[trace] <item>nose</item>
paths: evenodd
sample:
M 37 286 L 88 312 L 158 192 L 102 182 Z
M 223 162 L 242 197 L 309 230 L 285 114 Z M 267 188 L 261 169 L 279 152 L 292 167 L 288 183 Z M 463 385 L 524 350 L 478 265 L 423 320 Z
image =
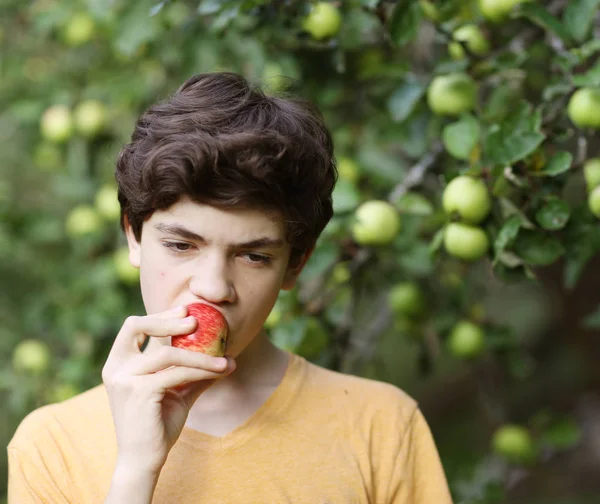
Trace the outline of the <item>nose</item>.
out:
M 220 257 L 215 253 L 210 254 L 204 254 L 196 266 L 196 270 L 190 281 L 189 288 L 191 293 L 196 297 L 214 304 L 227 303 L 231 303 L 235 301 L 236 295 L 228 265 L 228 260 L 224 257 Z

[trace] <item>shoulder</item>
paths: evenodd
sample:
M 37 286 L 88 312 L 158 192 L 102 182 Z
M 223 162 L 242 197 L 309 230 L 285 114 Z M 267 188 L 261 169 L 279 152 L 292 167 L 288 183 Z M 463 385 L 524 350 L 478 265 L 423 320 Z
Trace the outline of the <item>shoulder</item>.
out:
M 90 426 L 98 427 L 104 424 L 110 426 L 111 419 L 107 396 L 103 385 L 100 385 L 62 402 L 46 405 L 32 411 L 22 420 L 8 445 L 9 450 L 24 451 L 35 447 L 56 445 L 67 439 L 75 439 L 89 436 Z
M 382 428 L 386 425 L 408 425 L 418 409 L 418 402 L 402 389 L 390 383 L 343 373 L 324 368 L 308 361 L 304 361 L 306 370 L 305 375 L 305 387 L 310 393 L 313 403 L 343 409 L 353 417 L 365 419 L 371 423 L 378 423 Z

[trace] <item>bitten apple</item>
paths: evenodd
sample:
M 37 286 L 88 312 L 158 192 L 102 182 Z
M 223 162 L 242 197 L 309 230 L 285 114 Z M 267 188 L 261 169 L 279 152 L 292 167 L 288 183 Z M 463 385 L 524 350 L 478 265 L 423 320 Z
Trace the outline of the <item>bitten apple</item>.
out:
M 172 336 L 172 346 L 180 348 L 188 349 L 193 351 L 205 353 L 212 356 L 221 357 L 225 355 L 228 333 L 228 326 L 225 318 L 218 310 L 209 305 L 201 303 L 196 303 L 188 306 L 188 316 L 194 316 L 198 322 L 196 331 L 187 335 L 180 335 Z

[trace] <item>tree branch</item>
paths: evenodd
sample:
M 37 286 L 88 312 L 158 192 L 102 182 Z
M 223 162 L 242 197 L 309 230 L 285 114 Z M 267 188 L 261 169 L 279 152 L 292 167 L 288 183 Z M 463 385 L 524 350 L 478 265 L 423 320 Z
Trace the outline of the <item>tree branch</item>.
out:
M 422 183 L 426 173 L 436 162 L 441 154 L 444 150 L 442 143 L 441 142 L 434 144 L 433 148 L 414 165 L 408 170 L 408 173 L 404 179 L 394 187 L 389 196 L 388 201 L 393 204 L 399 198 L 412 188 Z

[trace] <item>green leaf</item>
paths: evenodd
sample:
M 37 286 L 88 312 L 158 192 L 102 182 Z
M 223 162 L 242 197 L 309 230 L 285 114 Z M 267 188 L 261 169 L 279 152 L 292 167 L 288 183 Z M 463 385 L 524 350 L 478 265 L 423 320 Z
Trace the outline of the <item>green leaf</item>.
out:
M 421 10 L 418 2 L 407 0 L 403 0 L 397 2 L 391 13 L 388 23 L 388 29 L 392 40 L 397 46 L 402 46 L 413 40 L 416 35 L 421 19 Z
M 518 236 L 514 246 L 515 253 L 524 259 L 527 264 L 534 266 L 546 266 L 552 264 L 566 252 L 559 239 L 550 234 L 524 231 Z
M 436 233 L 432 239 L 429 245 L 429 254 L 433 254 L 438 251 L 441 247 L 443 243 L 445 228 L 440 228 Z
M 401 213 L 416 215 L 430 215 L 434 213 L 434 208 L 431 202 L 421 194 L 414 192 L 407 192 L 398 199 L 394 204 Z
M 600 304 L 594 311 L 583 319 L 583 326 L 590 329 L 596 329 L 600 328 Z
M 284 350 L 295 351 L 297 347 L 302 341 L 304 337 L 308 323 L 308 316 L 297 316 L 286 322 L 280 323 L 270 331 L 270 339 L 276 346 Z
M 335 213 L 342 213 L 354 210 L 360 202 L 361 196 L 357 188 L 350 182 L 346 180 L 340 179 L 336 185 L 332 196 L 333 200 L 333 208 Z
M 150 16 L 147 7 L 143 2 L 137 5 L 124 16 L 119 26 L 118 33 L 114 41 L 115 46 L 120 53 L 129 57 L 133 56 L 140 46 L 155 39 L 160 31 L 160 23 L 157 17 Z
M 550 230 L 555 230 L 562 229 L 567 223 L 570 217 L 570 209 L 567 203 L 557 197 L 550 197 L 536 213 L 535 219 L 543 229 Z
M 568 450 L 579 444 L 582 438 L 582 432 L 580 427 L 572 418 L 559 418 L 547 427 L 542 435 L 542 442 L 551 447 L 558 450 Z
M 480 127 L 476 118 L 471 115 L 467 115 L 456 122 L 445 126 L 442 133 L 442 137 L 444 145 L 450 154 L 457 159 L 468 160 L 473 149 L 479 141 L 480 135 Z
M 512 164 L 524 158 L 538 147 L 546 137 L 541 133 L 523 131 L 519 132 L 514 130 L 512 131 L 506 129 L 500 128 L 493 131 L 487 136 L 484 149 L 487 155 L 491 161 L 497 164 L 504 165 Z
M 570 169 L 573 157 L 571 153 L 566 151 L 560 151 L 555 154 L 549 161 L 543 169 L 538 174 L 552 176 L 558 175 L 567 171 Z
M 388 101 L 388 109 L 392 118 L 396 122 L 402 122 L 409 116 L 418 102 L 425 92 L 426 86 L 413 77 L 406 80 L 390 97 Z
M 569 42 L 570 38 L 569 33 L 563 24 L 546 9 L 540 5 L 532 2 L 529 2 L 521 4 L 515 14 L 515 17 L 525 17 L 529 19 L 534 23 L 548 31 L 552 32 L 559 37 L 566 43 Z
M 521 102 L 514 112 L 501 123 L 493 125 L 489 130 L 485 139 L 484 146 L 485 153 L 491 162 L 501 165 L 509 165 L 524 158 L 538 147 L 546 136 L 540 132 L 541 120 L 541 114 L 539 109 L 532 113 L 530 104 L 526 102 Z
M 522 218 L 518 214 L 514 214 L 505 221 L 494 242 L 494 249 L 496 256 L 517 237 L 522 224 Z
M 197 13 L 200 15 L 211 15 L 216 13 L 220 11 L 228 2 L 228 0 L 203 0 L 200 4 L 197 9 Z
M 584 41 L 588 35 L 593 22 L 596 11 L 600 5 L 600 0 L 569 0 L 563 14 L 563 18 L 564 24 L 573 39 L 580 43 Z
M 595 87 L 600 86 L 600 60 L 585 73 L 573 76 L 572 81 L 574 85 L 579 87 L 586 86 Z

